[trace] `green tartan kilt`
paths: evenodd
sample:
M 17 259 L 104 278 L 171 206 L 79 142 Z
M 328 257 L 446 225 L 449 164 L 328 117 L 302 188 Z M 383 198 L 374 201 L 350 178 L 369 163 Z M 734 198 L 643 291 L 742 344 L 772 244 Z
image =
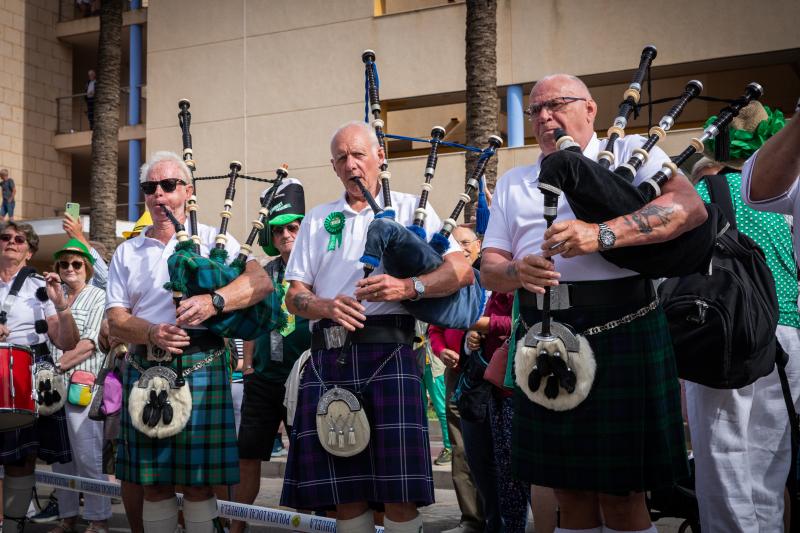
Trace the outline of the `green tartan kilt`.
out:
M 533 403 L 516 387 L 514 393 L 514 415 L 512 427 L 512 465 L 519 479 L 538 485 L 562 489 L 622 494 L 671 486 L 689 475 L 681 412 L 680 389 L 669 332 L 663 309 L 659 308 L 632 322 L 588 338 L 597 362 L 596 376 L 589 396 L 574 409 L 560 412 L 550 410 Z M 630 313 L 632 309 L 612 310 L 607 307 L 554 312 L 554 319 L 574 326 L 578 332 Z M 529 325 L 539 321 L 526 310 L 523 315 Z
M 212 362 L 186 376 L 186 382 L 191 387 L 192 403 L 191 417 L 183 431 L 176 436 L 165 439 L 155 439 L 145 436 L 133 427 L 128 409 L 128 396 L 135 381 L 139 379 L 140 373 L 128 363 L 123 379 L 123 404 L 116 465 L 116 476 L 122 480 L 143 485 L 185 485 L 190 486 L 233 485 L 239 482 L 238 453 L 228 364 L 229 352 L 223 348 Z M 200 352 L 184 356 L 184 370 L 205 358 L 212 352 Z M 145 369 L 152 365 L 148 362 L 136 361 Z

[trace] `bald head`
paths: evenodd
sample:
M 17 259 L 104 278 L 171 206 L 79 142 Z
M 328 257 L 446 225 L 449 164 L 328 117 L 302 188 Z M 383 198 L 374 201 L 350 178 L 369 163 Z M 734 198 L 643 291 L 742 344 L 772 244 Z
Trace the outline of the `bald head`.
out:
M 594 133 L 594 119 L 596 115 L 596 105 L 586 85 L 577 77 L 567 74 L 552 74 L 541 79 L 534 86 L 530 95 L 532 130 L 540 145 L 542 152 L 546 155 L 556 150 L 554 135 L 555 129 L 562 128 L 584 149 Z

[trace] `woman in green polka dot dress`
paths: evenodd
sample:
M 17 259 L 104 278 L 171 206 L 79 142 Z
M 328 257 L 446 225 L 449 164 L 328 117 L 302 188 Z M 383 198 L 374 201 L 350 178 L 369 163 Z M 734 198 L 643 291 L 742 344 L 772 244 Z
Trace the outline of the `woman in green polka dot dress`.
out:
M 702 532 L 783 531 L 784 489 L 792 459 L 788 418 L 777 370 L 745 387 L 734 390 L 720 390 L 686 382 L 687 407 L 696 471 L 696 488 Z M 772 111 L 753 101 L 731 124 L 730 143 L 725 147 L 706 144 L 706 155 L 715 159 L 729 183 L 738 230 L 753 239 L 763 250 L 775 280 L 779 304 L 778 340 L 790 357 L 787 372 L 796 407 L 800 390 L 800 319 L 797 306 L 798 294 L 797 269 L 792 246 L 791 223 L 783 215 L 756 211 L 745 204 L 741 196 L 741 168 L 744 161 L 784 124 L 782 112 Z M 696 188 L 703 201 L 710 202 L 706 181 L 698 177 Z

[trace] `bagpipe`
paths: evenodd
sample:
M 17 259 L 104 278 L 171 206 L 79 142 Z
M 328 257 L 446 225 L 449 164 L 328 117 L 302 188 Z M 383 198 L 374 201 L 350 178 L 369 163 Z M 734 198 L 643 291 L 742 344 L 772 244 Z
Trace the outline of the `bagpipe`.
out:
M 364 266 L 365 278 L 381 263 L 387 274 L 400 278 L 408 278 L 428 273 L 437 269 L 444 262 L 442 257 L 449 247 L 449 236 L 457 225 L 456 221 L 474 193 L 481 188 L 480 179 L 489 160 L 502 144 L 502 139 L 494 135 L 490 137 L 467 181 L 466 186 L 450 216 L 444 220 L 441 230 L 428 241 L 424 227 L 428 197 L 436 167 L 439 146 L 443 143 L 444 129 L 437 126 L 431 131 L 430 148 L 424 173 L 424 181 L 413 221 L 410 226 L 404 226 L 396 221 L 391 206 L 387 161 L 381 165 L 381 185 L 385 208 L 378 206 L 371 194 L 355 177 L 362 193 L 375 213 L 375 217 L 369 226 L 363 255 L 360 259 Z M 402 302 L 403 307 L 413 316 L 419 320 L 446 328 L 467 329 L 474 324 L 483 313 L 486 297 L 480 282 L 479 272 L 474 270 L 474 281 L 469 286 L 463 287 L 450 296 Z M 380 117 L 380 104 L 374 51 L 368 50 L 361 55 L 365 66 L 368 106 L 373 116 L 372 124 L 386 155 L 383 128 L 384 124 Z
M 562 131 L 556 133 L 558 150 L 542 160 L 538 186 L 545 198 L 545 209 L 556 209 L 559 196 L 563 193 L 577 219 L 592 223 L 598 223 L 636 212 L 661 194 L 661 187 L 678 172 L 678 167 L 696 152 L 703 150 L 703 142 L 718 135 L 749 102 L 760 97 L 763 91 L 757 83 L 749 84 L 742 95 L 720 111 L 716 120 L 706 128 L 701 136 L 692 140 L 690 146 L 672 161 L 665 162 L 657 173 L 637 186 L 633 184 L 635 174 L 647 160 L 650 150 L 669 130 L 688 102 L 699 95 L 703 85 L 693 80 L 688 84 L 676 103 L 649 132 L 649 136 L 643 146 L 634 150 L 629 160 L 612 171 L 605 167 L 602 161 L 612 162 L 614 158 L 601 155 L 600 163 L 585 157 L 573 140 Z M 715 239 L 726 223 L 721 210 L 714 204 L 705 204 L 707 219 L 700 225 L 667 242 L 605 250 L 600 252 L 605 259 L 620 267 L 632 270 L 650 278 L 673 277 L 708 271 Z M 625 133 L 619 128 L 615 133 L 621 136 Z M 627 106 L 627 99 L 620 107 Z M 607 146 L 605 153 L 611 152 Z
M 196 215 L 197 205 L 195 188 L 187 206 L 191 235 L 165 205 L 160 206 L 175 227 L 178 242 L 173 253 L 168 259 L 169 282 L 164 286 L 172 292 L 176 307 L 184 297 L 211 293 L 229 284 L 243 272 L 256 239 L 266 226 L 269 213 L 268 206 L 273 199 L 283 179 L 289 176 L 286 168 L 278 168 L 274 179 L 257 178 L 240 174 L 242 166 L 237 160 L 230 163 L 230 171 L 226 176 L 194 177 L 195 164 L 192 157 L 190 126 L 189 100 L 181 100 L 179 119 L 184 147 L 184 160 L 192 172 L 192 185 L 201 180 L 228 179 L 219 229 L 214 246 L 207 257 L 201 255 Z M 261 199 L 258 217 L 252 223 L 251 230 L 245 242 L 241 244 L 239 254 L 228 263 L 228 253 L 225 247 L 228 239 L 228 222 L 231 217 L 237 178 L 270 183 L 271 187 Z M 274 322 L 272 311 L 268 297 L 250 307 L 230 312 L 223 312 L 209 318 L 203 323 L 210 331 L 222 337 L 252 340 L 269 330 L 283 326 Z

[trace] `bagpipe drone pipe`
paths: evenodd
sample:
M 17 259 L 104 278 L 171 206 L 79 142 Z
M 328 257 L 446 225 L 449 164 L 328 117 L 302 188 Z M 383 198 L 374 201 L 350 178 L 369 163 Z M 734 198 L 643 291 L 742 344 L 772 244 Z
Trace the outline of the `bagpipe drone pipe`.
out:
M 647 159 L 649 151 L 671 126 L 688 101 L 697 96 L 702 86 L 693 80 L 687 86 L 679 101 L 661 120 L 658 126 L 651 128 L 648 139 L 642 147 L 635 149 L 629 161 L 612 171 L 583 155 L 579 146 L 563 132 L 556 132 L 558 150 L 544 159 L 541 164 L 539 187 L 543 194 L 557 198 L 563 193 L 577 219 L 591 223 L 598 223 L 636 212 L 661 194 L 661 187 L 678 172 L 678 167 L 692 155 L 703 150 L 703 142 L 718 135 L 749 102 L 760 98 L 763 91 L 758 83 L 750 83 L 743 94 L 720 111 L 716 120 L 678 156 L 672 161 L 665 162 L 657 173 L 637 186 L 633 184 L 634 176 Z M 600 252 L 605 259 L 622 268 L 630 269 L 650 278 L 675 277 L 708 270 L 715 239 L 727 222 L 719 208 L 712 204 L 705 204 L 708 216 L 704 223 L 667 242 L 613 249 Z
M 475 192 L 482 186 L 480 180 L 488 161 L 502 144 L 502 138 L 491 135 L 488 146 L 485 150 L 473 149 L 482 153 L 467 182 L 465 192 L 461 194 L 457 205 L 449 218 L 444 221 L 442 229 L 428 241 L 424 227 L 428 197 L 437 162 L 439 144 L 470 148 L 443 142 L 445 131 L 440 126 L 432 129 L 430 142 L 431 146 L 424 174 L 425 179 L 413 223 L 407 227 L 397 222 L 391 206 L 388 165 L 385 159 L 381 167 L 381 185 L 385 208 L 380 207 L 358 178 L 354 178 L 375 214 L 375 219 L 369 224 L 364 251 L 361 261 L 364 265 L 365 277 L 381 264 L 387 274 L 400 278 L 407 278 L 428 273 L 437 269 L 443 262 L 443 256 L 449 245 L 449 236 L 457 224 L 456 220 Z M 402 302 L 403 307 L 413 316 L 419 320 L 446 328 L 466 329 L 473 325 L 482 315 L 485 306 L 486 294 L 480 283 L 479 271 L 474 270 L 474 282 L 449 296 Z M 383 122 L 380 118 L 380 108 L 377 71 L 374 51 L 368 50 L 361 55 L 365 65 L 367 108 L 373 115 L 372 125 L 386 155 L 384 137 L 393 137 L 383 132 Z
M 178 242 L 173 253 L 168 259 L 169 282 L 165 284 L 165 289 L 172 291 L 176 307 L 182 298 L 211 293 L 229 284 L 243 272 L 255 241 L 266 225 L 269 213 L 268 208 L 284 178 L 288 176 L 286 168 L 278 168 L 274 179 L 258 178 L 239 174 L 242 167 L 240 162 L 234 161 L 230 163 L 230 171 L 227 175 L 195 178 L 192 173 L 192 185 L 201 180 L 228 179 L 219 231 L 208 257 L 201 255 L 200 240 L 197 232 L 195 188 L 187 207 L 192 235 L 188 233 L 181 222 L 164 205 L 160 206 L 174 225 Z M 270 183 L 272 188 L 262 197 L 258 218 L 252 222 L 252 228 L 245 242 L 241 244 L 239 254 L 229 263 L 226 249 L 228 220 L 231 216 L 237 178 Z M 230 312 L 222 312 L 202 322 L 212 332 L 222 337 L 252 340 L 268 330 L 279 328 L 281 324 L 273 323 L 275 319 L 270 305 L 269 296 L 250 307 Z M 180 123 L 184 145 L 184 159 L 191 162 L 190 168 L 194 173 L 189 128 L 191 118 L 188 100 L 180 100 Z

